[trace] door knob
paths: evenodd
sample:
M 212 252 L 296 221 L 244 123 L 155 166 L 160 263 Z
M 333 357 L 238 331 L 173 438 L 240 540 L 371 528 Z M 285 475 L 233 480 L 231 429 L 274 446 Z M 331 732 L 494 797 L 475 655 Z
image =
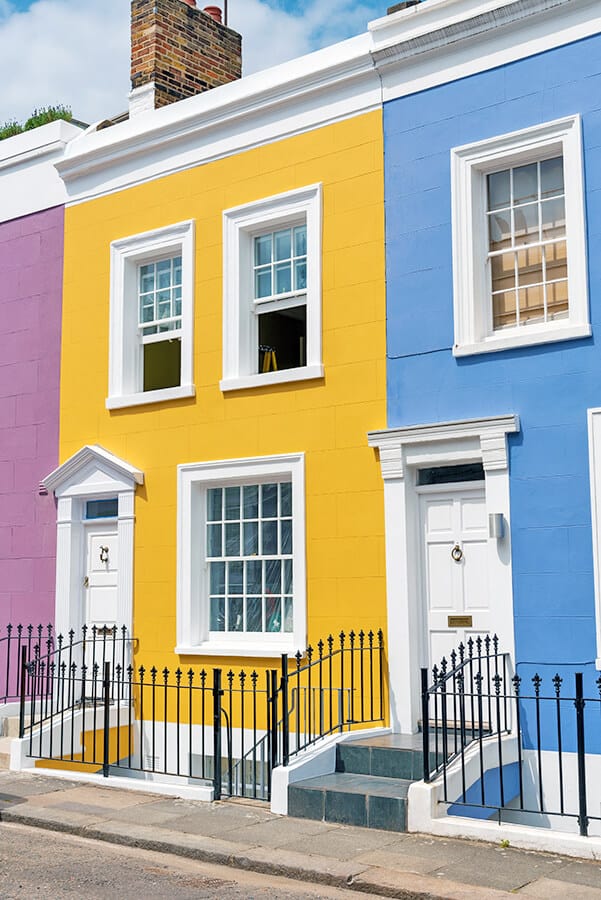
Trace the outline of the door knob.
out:
M 451 555 L 454 561 L 459 562 L 463 559 L 463 552 L 459 544 L 455 544 L 451 551 Z

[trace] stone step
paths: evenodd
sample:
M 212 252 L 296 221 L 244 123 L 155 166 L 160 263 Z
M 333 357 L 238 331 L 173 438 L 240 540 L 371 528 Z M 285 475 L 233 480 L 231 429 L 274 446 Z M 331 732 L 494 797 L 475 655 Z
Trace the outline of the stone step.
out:
M 367 775 L 378 777 L 415 780 L 420 780 L 423 776 L 423 752 L 422 735 L 389 734 L 375 737 L 340 742 L 337 746 L 336 768 L 337 772 Z M 431 765 L 436 755 L 431 751 Z
M 0 718 L 0 736 L 5 737 L 19 737 L 19 716 L 5 716 Z M 25 725 L 29 725 L 30 721 L 30 716 L 25 716 Z
M 9 769 L 10 765 L 10 748 L 12 741 L 12 737 L 0 737 L 0 769 Z
M 407 831 L 407 792 L 412 780 L 336 772 L 332 774 L 305 780 L 289 786 L 288 791 L 288 814 L 292 816 L 342 824 L 347 824 L 400 832 Z

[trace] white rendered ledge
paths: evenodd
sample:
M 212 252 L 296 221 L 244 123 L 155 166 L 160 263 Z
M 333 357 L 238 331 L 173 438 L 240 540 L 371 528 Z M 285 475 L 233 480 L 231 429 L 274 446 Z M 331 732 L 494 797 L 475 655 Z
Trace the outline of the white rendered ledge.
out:
M 280 370 L 279 371 L 222 379 L 220 383 L 220 389 L 225 392 L 281 384 L 285 383 L 319 379 L 324 377 L 324 365 L 310 365 L 303 367 Z
M 178 645 L 173 649 L 176 654 L 188 656 L 210 656 L 215 657 L 226 656 L 230 657 L 279 658 L 285 653 L 291 656 L 297 651 L 292 643 L 263 644 L 256 642 L 252 643 L 220 642 L 204 642 L 198 645 Z
M 453 349 L 453 356 L 459 357 L 500 351 L 549 343 L 590 337 L 592 333 L 591 325 L 587 323 L 574 325 L 562 325 L 558 327 L 551 327 L 547 326 L 543 329 L 530 331 L 530 326 L 524 326 L 522 331 L 496 335 L 491 336 L 481 341 L 467 344 L 455 345 Z
M 195 385 L 183 385 L 177 387 L 145 392 L 141 392 L 129 395 L 108 397 L 105 402 L 106 408 L 110 410 L 157 403 L 185 398 L 195 397 Z

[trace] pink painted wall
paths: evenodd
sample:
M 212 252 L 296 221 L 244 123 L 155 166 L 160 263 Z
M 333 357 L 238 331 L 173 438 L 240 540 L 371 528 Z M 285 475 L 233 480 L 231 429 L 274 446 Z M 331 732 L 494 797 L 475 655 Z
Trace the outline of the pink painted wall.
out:
M 54 617 L 56 518 L 54 497 L 39 495 L 39 481 L 58 465 L 59 395 L 64 213 L 62 206 L 0 224 L 0 637 L 7 623 L 51 623 Z

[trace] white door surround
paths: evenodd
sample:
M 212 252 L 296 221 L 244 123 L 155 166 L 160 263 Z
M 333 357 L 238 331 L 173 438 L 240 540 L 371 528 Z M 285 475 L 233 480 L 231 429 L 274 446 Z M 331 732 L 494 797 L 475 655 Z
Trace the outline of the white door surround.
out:
M 487 560 L 491 587 L 490 606 L 495 611 L 493 629 L 498 634 L 500 649 L 513 655 L 514 643 L 510 527 L 510 509 L 507 434 L 519 432 L 519 418 L 515 415 L 402 427 L 368 433 L 368 445 L 378 448 L 384 487 L 388 633 L 390 715 L 393 732 L 414 733 L 421 715 L 420 684 L 420 668 L 423 658 L 422 641 L 414 639 L 423 632 L 421 596 L 422 575 L 419 518 L 419 494 L 416 488 L 418 468 L 481 462 L 484 470 L 486 512 L 503 515 L 505 529 L 503 539 L 489 538 Z
M 85 513 L 87 501 L 118 497 L 118 510 L 112 526 L 116 530 L 118 551 L 117 568 L 119 575 L 116 603 L 118 626 L 125 625 L 131 636 L 133 624 L 134 502 L 136 486 L 143 484 L 144 476 L 141 471 L 97 445 L 86 445 L 45 478 L 42 483 L 48 491 L 53 491 L 57 499 L 57 535 L 55 624 L 56 632 L 66 635 L 72 627 L 78 632 L 84 623 L 85 605 L 82 601 L 84 566 L 86 558 L 86 524 Z

